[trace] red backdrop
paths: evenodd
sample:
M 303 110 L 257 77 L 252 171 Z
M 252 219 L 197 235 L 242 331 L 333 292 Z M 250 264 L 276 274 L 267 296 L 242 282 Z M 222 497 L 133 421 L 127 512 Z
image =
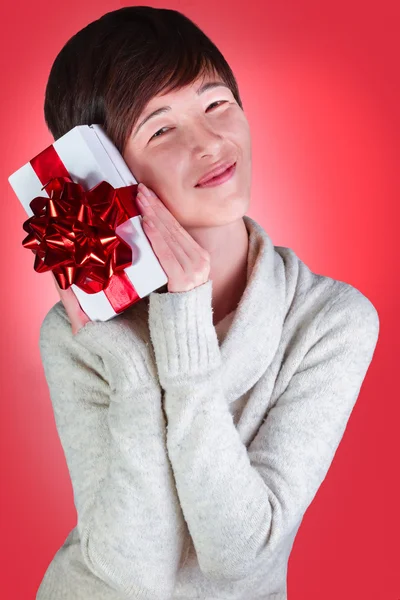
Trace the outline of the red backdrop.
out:
M 399 358 L 398 291 L 397 202 L 399 198 L 399 44 L 399 2 L 275 0 L 236 2 L 204 0 L 200 2 L 151 2 L 152 6 L 176 8 L 194 20 L 217 44 L 235 71 L 253 137 L 253 191 L 249 215 L 263 225 L 276 245 L 289 246 L 315 272 L 345 281 L 360 289 L 376 305 L 382 326 L 375 356 L 330 471 L 305 515 L 289 560 L 288 586 L 289 600 L 398 600 L 400 596 L 399 553 L 400 517 L 398 424 L 400 416 L 397 385 L 393 373 Z M 2 204 L 1 314 L 1 400 L 0 407 L 1 507 L 1 598 L 32 600 L 48 564 L 76 522 L 71 483 L 56 429 L 38 347 L 39 328 L 47 311 L 59 299 L 50 275 L 38 275 L 33 269 L 33 255 L 22 247 L 22 223 L 27 217 L 7 181 L 8 176 L 53 141 L 44 123 L 43 104 L 46 81 L 55 56 L 70 36 L 94 19 L 125 4 L 110 0 L 84 1 L 16 0 L 2 4 L 0 45 L 2 92 L 0 96 L 1 142 L 0 180 Z

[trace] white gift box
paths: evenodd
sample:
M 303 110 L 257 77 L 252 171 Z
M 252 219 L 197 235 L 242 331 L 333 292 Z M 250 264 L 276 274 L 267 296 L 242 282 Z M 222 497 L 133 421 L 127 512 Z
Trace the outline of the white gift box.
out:
M 64 165 L 72 181 L 81 185 L 86 192 L 104 180 L 108 182 L 114 189 L 137 184 L 136 180 L 116 147 L 99 124 L 77 126 L 55 141 L 52 146 Z M 133 249 L 132 258 L 133 262 L 124 271 L 139 297 L 132 304 L 140 300 L 167 283 L 168 278 L 152 248 L 150 243 L 142 228 L 142 216 L 133 217 L 116 227 L 115 232 Z M 45 184 L 39 178 L 33 167 L 34 158 L 7 178 L 10 184 L 30 218 L 34 214 L 29 203 L 36 197 L 49 197 L 45 189 L 42 189 Z M 85 313 L 94 321 L 107 321 L 117 315 L 105 293 L 101 291 L 91 294 L 85 292 L 73 283 L 71 287 Z M 59 177 L 58 173 L 52 177 Z

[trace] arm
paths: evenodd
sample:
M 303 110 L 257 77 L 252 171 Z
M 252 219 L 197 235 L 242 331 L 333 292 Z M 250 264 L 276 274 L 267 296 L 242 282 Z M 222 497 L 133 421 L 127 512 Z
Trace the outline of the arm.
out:
M 165 446 L 165 424 L 158 381 L 143 357 L 138 339 L 124 321 L 100 323 L 90 322 L 73 337 L 69 321 L 59 303 L 50 310 L 42 324 L 40 335 L 40 350 L 58 432 L 65 455 L 73 488 L 83 558 L 90 571 L 114 589 L 124 593 L 129 598 L 152 600 L 171 598 L 182 547 L 181 529 L 184 523 Z
M 315 320 L 314 342 L 309 348 L 287 387 L 270 410 L 257 435 L 247 450 L 240 440 L 221 387 L 219 376 L 220 352 L 212 320 L 211 299 L 211 281 L 188 292 L 176 294 L 151 294 L 150 299 L 150 324 L 160 381 L 165 390 L 165 408 L 168 420 L 167 447 L 174 473 L 181 506 L 193 540 L 201 569 L 207 576 L 235 581 L 246 577 L 257 560 L 267 568 L 283 539 L 290 536 L 315 495 L 327 472 L 343 434 L 373 354 L 378 335 L 379 323 L 377 312 L 367 298 L 351 287 L 328 304 Z

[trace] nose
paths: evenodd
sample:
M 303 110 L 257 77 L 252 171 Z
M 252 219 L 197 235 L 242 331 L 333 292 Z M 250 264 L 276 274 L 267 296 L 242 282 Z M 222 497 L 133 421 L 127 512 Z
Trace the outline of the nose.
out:
M 221 153 L 221 149 L 224 144 L 224 135 L 219 131 L 213 127 L 211 123 L 205 119 L 200 119 L 190 126 L 188 142 L 193 155 L 200 157 L 204 155 L 218 155 Z

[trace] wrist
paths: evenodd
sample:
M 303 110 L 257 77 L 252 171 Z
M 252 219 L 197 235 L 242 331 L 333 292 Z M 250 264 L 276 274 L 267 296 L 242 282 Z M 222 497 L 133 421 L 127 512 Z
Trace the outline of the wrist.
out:
M 187 292 L 170 292 L 162 294 L 150 294 L 149 301 L 149 323 L 151 339 L 153 344 L 159 379 L 162 386 L 185 384 L 188 378 L 200 377 L 219 366 L 221 358 L 217 335 L 213 323 L 212 298 L 212 280 L 208 281 Z

